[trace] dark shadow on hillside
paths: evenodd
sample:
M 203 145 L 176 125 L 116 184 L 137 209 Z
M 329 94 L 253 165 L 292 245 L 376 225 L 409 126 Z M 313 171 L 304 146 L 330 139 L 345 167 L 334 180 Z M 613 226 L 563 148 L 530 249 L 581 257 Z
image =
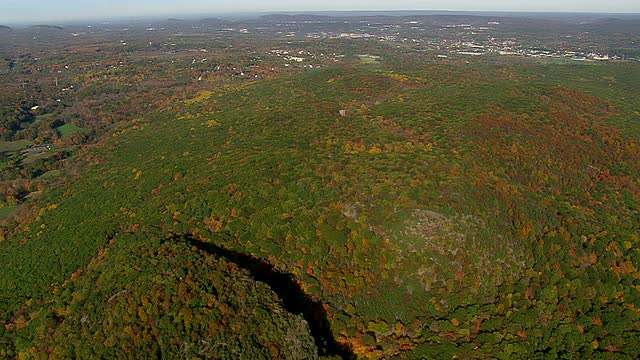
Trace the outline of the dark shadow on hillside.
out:
M 269 263 L 261 259 L 242 253 L 226 249 L 211 243 L 207 243 L 193 238 L 185 237 L 186 241 L 200 250 L 223 258 L 250 272 L 254 280 L 266 283 L 278 296 L 282 301 L 286 310 L 294 314 L 302 314 L 309 326 L 317 347 L 321 356 L 339 356 L 344 359 L 356 359 L 355 355 L 349 347 L 338 343 L 332 333 L 326 311 L 322 303 L 314 300 L 304 292 L 292 275 L 278 271 Z

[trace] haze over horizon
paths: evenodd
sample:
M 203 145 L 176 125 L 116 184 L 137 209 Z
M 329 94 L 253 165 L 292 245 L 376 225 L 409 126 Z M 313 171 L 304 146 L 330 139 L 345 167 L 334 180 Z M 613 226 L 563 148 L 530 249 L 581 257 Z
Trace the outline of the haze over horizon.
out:
M 88 2 L 79 0 L 62 0 L 58 1 L 36 0 L 0 0 L 0 23 L 12 24 L 21 23 L 76 21 L 118 17 L 177 16 L 200 14 L 257 12 L 312 11 L 410 10 L 459 11 L 549 12 L 636 13 L 640 13 L 640 2 L 633 0 L 613 0 L 606 2 L 599 0 L 569 1 L 565 0 L 546 0 L 522 2 L 515 4 L 511 1 L 503 0 L 491 0 L 480 3 L 468 0 L 437 0 L 433 1 L 399 0 L 395 1 L 381 0 L 364 1 L 358 0 L 335 0 L 303 2 L 290 0 L 279 0 L 266 3 L 254 0 L 192 0 L 187 3 L 174 0 L 117 0 Z

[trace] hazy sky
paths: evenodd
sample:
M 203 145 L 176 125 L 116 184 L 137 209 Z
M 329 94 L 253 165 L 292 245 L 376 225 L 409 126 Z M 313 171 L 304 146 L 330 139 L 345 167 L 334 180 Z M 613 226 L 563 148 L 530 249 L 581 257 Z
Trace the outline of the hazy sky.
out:
M 335 10 L 476 10 L 586 12 L 629 12 L 640 13 L 640 0 L 428 0 L 424 1 L 412 0 L 262 0 L 91 0 L 0 0 L 0 23 L 11 23 L 29 21 L 52 21 L 77 20 L 118 16 L 145 16 L 235 12 Z

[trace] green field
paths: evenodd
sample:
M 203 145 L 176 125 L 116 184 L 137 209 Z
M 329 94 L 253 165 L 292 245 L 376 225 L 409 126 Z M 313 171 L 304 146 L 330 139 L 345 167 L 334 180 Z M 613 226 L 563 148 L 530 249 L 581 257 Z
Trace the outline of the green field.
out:
M 32 154 L 28 154 L 22 159 L 22 163 L 25 164 L 32 164 L 38 160 L 45 160 L 51 158 L 55 156 L 55 152 L 53 151 L 45 151 L 47 152 Z
M 358 55 L 358 57 L 361 61 L 363 64 L 372 65 L 376 65 L 381 63 L 381 60 L 379 56 L 367 55 Z
M 53 180 L 57 179 L 61 176 L 62 172 L 61 170 L 51 170 L 39 176 L 39 179 L 42 180 Z
M 66 124 L 61 126 L 56 128 L 56 129 L 60 135 L 64 137 L 77 133 L 84 133 L 88 132 L 88 130 L 80 127 L 78 127 L 72 124 Z
M 17 140 L 19 141 L 14 141 L 8 142 L 0 141 L 0 152 L 13 152 L 22 150 L 30 147 L 33 143 L 33 141 L 27 140 Z

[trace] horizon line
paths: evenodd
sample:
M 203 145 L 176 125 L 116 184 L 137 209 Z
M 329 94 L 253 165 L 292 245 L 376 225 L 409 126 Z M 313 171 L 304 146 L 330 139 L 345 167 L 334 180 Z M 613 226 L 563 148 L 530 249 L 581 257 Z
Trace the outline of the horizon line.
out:
M 230 11 L 209 12 L 169 13 L 145 15 L 124 15 L 86 16 L 61 19 L 26 20 L 10 21 L 5 22 L 0 19 L 0 25 L 26 26 L 43 25 L 62 25 L 86 22 L 131 21 L 153 20 L 164 19 L 177 19 L 182 20 L 181 17 L 192 19 L 202 16 L 202 19 L 213 16 L 221 16 L 225 17 L 246 15 L 259 16 L 274 14 L 292 14 L 299 15 L 319 13 L 352 13 L 356 12 L 369 13 L 417 12 L 472 13 L 511 14 L 535 14 L 598 15 L 640 15 L 640 12 L 606 11 L 580 11 L 526 10 L 466 10 L 444 9 L 342 9 L 340 10 L 306 10 L 302 11 L 294 10 Z

